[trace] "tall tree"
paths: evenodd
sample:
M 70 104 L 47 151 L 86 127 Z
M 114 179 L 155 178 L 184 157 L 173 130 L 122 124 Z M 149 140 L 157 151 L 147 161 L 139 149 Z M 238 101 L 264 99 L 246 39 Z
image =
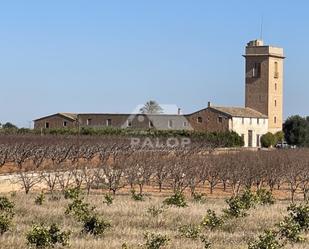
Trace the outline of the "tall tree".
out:
M 163 113 L 163 110 L 159 104 L 156 101 L 152 100 L 151 100 L 146 103 L 145 104 L 140 110 L 140 113 L 147 114 L 158 114 Z
M 3 130 L 4 129 L 17 129 L 17 126 L 9 122 L 8 122 L 2 125 Z
M 299 115 L 295 115 L 288 118 L 285 122 L 283 126 L 283 129 L 285 134 L 285 138 L 288 143 L 293 145 L 302 146 L 309 146 L 309 126 L 308 117 L 306 118 L 300 117 Z

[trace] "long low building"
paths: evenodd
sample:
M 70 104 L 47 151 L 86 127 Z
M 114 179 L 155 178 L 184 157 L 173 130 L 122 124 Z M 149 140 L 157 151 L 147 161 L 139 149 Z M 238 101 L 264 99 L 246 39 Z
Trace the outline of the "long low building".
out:
M 108 127 L 125 128 L 171 130 L 190 130 L 214 132 L 225 131 L 234 131 L 244 138 L 245 146 L 254 147 L 260 147 L 260 137 L 268 132 L 274 133 L 282 130 L 283 112 L 283 62 L 285 57 L 282 48 L 265 45 L 262 40 L 254 40 L 247 43 L 245 50 L 245 107 L 225 107 L 213 106 L 209 103 L 207 107 L 191 114 L 182 115 L 179 111 L 178 115 L 156 114 L 113 114 L 103 113 L 99 114 L 87 113 L 82 114 L 68 113 L 59 113 L 37 119 L 34 122 L 34 129 L 41 129 L 83 127 Z
M 80 114 L 66 113 L 58 113 L 34 120 L 34 129 L 41 129 L 73 128 L 82 127 L 95 127 L 100 128 L 107 127 L 120 128 L 169 130 L 190 130 L 214 132 L 219 131 L 235 131 L 244 138 L 245 146 L 254 147 L 260 147 L 260 137 L 268 131 L 268 117 L 250 108 L 234 107 L 224 107 L 212 106 L 209 102 L 208 107 L 190 114 L 167 115 L 169 114 L 132 114 L 84 113 Z

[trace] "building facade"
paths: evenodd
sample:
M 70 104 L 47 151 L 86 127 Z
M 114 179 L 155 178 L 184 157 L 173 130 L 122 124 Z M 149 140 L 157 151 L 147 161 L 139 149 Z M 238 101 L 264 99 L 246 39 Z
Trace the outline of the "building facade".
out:
M 283 114 L 283 64 L 284 56 L 282 48 L 270 46 L 265 46 L 261 40 L 255 40 L 247 43 L 245 54 L 245 107 L 228 107 L 212 106 L 209 101 L 207 108 L 205 108 L 190 114 L 182 115 L 179 111 L 178 115 L 154 114 L 101 114 L 84 113 L 86 114 L 60 113 L 37 119 L 34 122 L 34 129 L 43 129 L 81 127 L 105 127 L 124 128 L 145 129 L 174 130 L 190 130 L 214 132 L 234 131 L 243 137 L 246 147 L 260 147 L 260 137 L 268 132 L 274 133 L 282 130 Z

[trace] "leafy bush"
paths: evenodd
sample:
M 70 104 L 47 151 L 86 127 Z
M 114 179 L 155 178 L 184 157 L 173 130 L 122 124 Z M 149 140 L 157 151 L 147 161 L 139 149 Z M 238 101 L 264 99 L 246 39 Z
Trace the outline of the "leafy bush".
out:
M 271 192 L 267 190 L 263 189 L 258 189 L 256 193 L 256 197 L 258 204 L 263 205 L 273 205 L 275 202 L 275 200 Z
M 244 203 L 241 198 L 237 196 L 238 197 L 231 197 L 231 198 L 226 200 L 226 204 L 227 203 L 229 207 L 227 209 L 223 209 L 223 211 L 226 215 L 228 217 L 235 217 L 235 218 L 247 216 L 247 212 L 246 214 L 247 208 L 247 204 Z
M 208 211 L 207 209 L 207 214 L 203 219 L 201 223 L 202 226 L 205 227 L 209 228 L 211 230 L 221 227 L 223 225 L 224 221 L 222 218 L 218 217 L 214 211 L 209 209 Z
M 255 194 L 249 189 L 245 189 L 244 193 L 240 196 L 240 201 L 243 203 L 244 209 L 249 210 L 247 209 L 254 208 L 257 202 L 257 198 Z
M 240 196 L 232 197 L 231 198 L 226 200 L 227 205 L 230 206 L 222 211 L 229 217 L 233 217 L 237 218 L 239 217 L 243 217 L 247 215 L 247 210 L 256 206 L 256 204 L 263 203 L 271 202 L 273 201 L 272 196 L 270 193 L 264 190 L 259 191 L 256 195 L 249 189 L 245 189 L 244 193 Z
M 91 213 L 95 208 L 96 207 L 91 207 L 89 203 L 84 203 L 83 200 L 79 199 L 74 199 L 73 202 L 68 205 L 68 207 L 65 212 L 67 214 L 72 214 L 75 218 L 77 221 L 81 222 L 87 219 L 91 214 Z
M 206 201 L 206 195 L 202 193 L 194 193 L 193 196 L 193 201 L 196 202 L 201 203 L 205 203 Z
M 81 193 L 80 189 L 78 188 L 69 188 L 64 191 L 64 195 L 65 199 L 76 199 L 80 197 Z
M 13 213 L 14 206 L 15 206 L 13 202 L 9 201 L 10 200 L 6 197 L 1 196 L 0 199 L 0 211 L 8 213 Z
M 12 220 L 12 216 L 9 215 L 5 213 L 0 213 L 0 235 L 1 235 L 9 230 L 9 229 L 11 225 Z
M 295 243 L 303 241 L 303 239 L 300 234 L 301 234 L 301 228 L 299 224 L 289 217 L 285 217 L 285 219 L 277 225 L 279 229 L 279 234 L 282 239 L 286 239 L 291 242 Z
M 183 237 L 191 239 L 198 239 L 201 231 L 200 226 L 189 224 L 191 225 L 186 225 L 182 226 L 178 229 L 181 237 Z
M 144 237 L 146 241 L 146 245 L 145 243 L 146 249 L 158 249 L 162 248 L 162 247 L 167 245 L 169 241 L 169 238 L 165 235 L 150 233 L 146 233 L 144 236 Z
M 292 204 L 288 207 L 289 216 L 295 223 L 299 224 L 301 230 L 304 231 L 308 231 L 309 229 L 309 203 L 305 203 L 307 204 L 302 204 L 298 205 Z
M 164 200 L 163 203 L 166 205 L 180 207 L 187 207 L 187 203 L 186 202 L 185 197 L 182 193 L 178 192 Z
M 270 132 L 267 133 L 261 136 L 261 143 L 262 147 L 268 148 L 275 145 L 277 142 L 277 140 L 274 134 Z
M 137 194 L 135 190 L 133 190 L 135 189 L 131 190 L 131 198 L 135 201 L 144 201 L 144 196 L 140 193 Z
M 45 199 L 45 195 L 43 192 L 35 198 L 35 204 L 38 205 L 42 205 Z
M 277 235 L 275 232 L 268 230 L 266 230 L 263 235 L 260 235 L 258 239 L 252 242 L 249 242 L 248 247 L 248 249 L 278 249 L 283 247 L 283 246 L 277 239 Z
M 111 224 L 107 221 L 102 218 L 97 217 L 99 216 L 93 215 L 89 215 L 91 216 L 86 217 L 83 222 L 83 231 L 92 235 L 97 236 L 103 235 L 106 230 L 111 227 Z
M 112 205 L 114 200 L 113 196 L 111 194 L 107 194 L 104 196 L 104 201 L 102 202 L 108 206 Z
M 7 197 L 0 197 L 0 235 L 8 231 L 12 223 L 12 220 L 14 216 L 14 203 L 10 201 L 9 200 Z
M 164 207 L 162 206 L 156 207 L 158 206 L 152 206 L 148 208 L 147 213 L 149 213 L 152 217 L 156 217 L 163 213 L 164 211 Z
M 54 247 L 58 244 L 63 246 L 67 246 L 69 243 L 70 231 L 67 231 L 61 232 L 59 228 L 56 224 L 52 224 L 49 228 L 43 225 L 34 225 L 31 229 L 27 234 L 26 236 L 28 243 L 31 247 L 40 248 L 40 249 L 45 248 Z

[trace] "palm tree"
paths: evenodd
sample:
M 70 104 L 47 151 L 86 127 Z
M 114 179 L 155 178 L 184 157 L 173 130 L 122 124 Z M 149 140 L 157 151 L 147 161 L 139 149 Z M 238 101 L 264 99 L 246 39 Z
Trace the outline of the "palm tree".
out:
M 156 101 L 152 100 L 151 100 L 146 103 L 145 104 L 139 111 L 141 112 L 139 113 L 146 114 L 159 114 L 163 113 L 163 109 L 161 107 Z

